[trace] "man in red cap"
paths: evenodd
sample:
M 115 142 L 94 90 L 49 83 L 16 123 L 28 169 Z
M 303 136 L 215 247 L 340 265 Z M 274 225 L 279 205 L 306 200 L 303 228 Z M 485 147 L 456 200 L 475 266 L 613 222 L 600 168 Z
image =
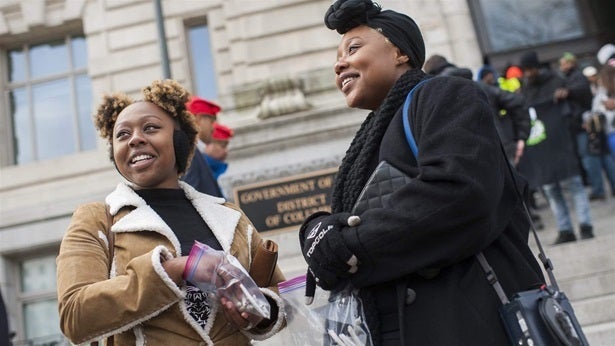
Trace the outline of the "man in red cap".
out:
M 212 142 L 212 136 L 217 115 L 221 107 L 210 101 L 197 97 L 192 97 L 186 104 L 186 109 L 194 115 L 199 131 L 198 135 L 199 140 L 195 154 L 192 159 L 191 163 L 182 179 L 199 191 L 211 195 L 223 198 L 223 194 L 211 169 L 207 163 L 203 152 L 206 146 Z
M 216 179 L 228 169 L 228 165 L 225 161 L 228 154 L 228 146 L 230 139 L 233 135 L 233 130 L 223 125 L 216 122 L 214 124 L 214 128 L 211 143 L 207 145 L 204 152 L 206 160 Z

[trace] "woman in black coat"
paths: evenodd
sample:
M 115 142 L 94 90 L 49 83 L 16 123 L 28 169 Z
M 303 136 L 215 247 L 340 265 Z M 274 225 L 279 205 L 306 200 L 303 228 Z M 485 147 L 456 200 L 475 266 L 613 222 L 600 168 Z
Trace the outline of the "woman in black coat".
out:
M 424 43 L 417 25 L 406 15 L 392 11 L 383 11 L 369 0 L 337 0 L 324 16 L 326 25 L 342 34 L 335 65 L 336 82 L 349 107 L 371 110 L 354 138 L 339 169 L 332 200 L 332 214 L 318 213 L 309 217 L 301 227 L 300 242 L 310 272 L 322 288 L 330 290 L 342 287 L 349 282 L 360 291 L 374 345 L 506 345 L 508 341 L 498 313 L 501 303 L 474 256 L 481 250 L 495 270 L 508 297 L 517 291 L 535 288 L 544 282 L 540 269 L 528 246 L 528 224 L 496 132 L 490 107 L 484 94 L 473 81 L 455 77 L 435 77 L 420 85 L 414 92 L 408 112 L 411 130 L 418 147 L 418 159 L 414 156 L 406 140 L 402 123 L 402 105 L 409 91 L 418 83 L 428 78 L 420 69 L 425 59 Z M 350 213 L 365 183 L 379 162 L 385 160 L 414 179 L 394 192 L 382 208 L 371 208 L 359 214 L 361 223 L 349 222 Z M 516 176 L 520 191 L 524 189 L 522 178 Z

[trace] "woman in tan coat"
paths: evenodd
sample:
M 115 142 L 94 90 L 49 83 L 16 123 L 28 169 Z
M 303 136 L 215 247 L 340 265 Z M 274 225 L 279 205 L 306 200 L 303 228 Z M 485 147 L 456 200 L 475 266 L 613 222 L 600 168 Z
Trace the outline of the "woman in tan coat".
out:
M 106 96 L 97 111 L 95 122 L 101 136 L 109 141 L 111 160 L 128 183 L 121 182 L 106 198 L 104 203 L 92 203 L 81 206 L 76 210 L 62 242 L 57 262 L 58 299 L 62 332 L 75 344 L 87 344 L 98 341 L 116 345 L 247 345 L 252 340 L 263 340 L 276 333 L 283 324 L 283 303 L 277 293 L 277 283 L 285 279 L 277 267 L 268 288 L 260 288 L 270 304 L 271 316 L 266 319 L 239 310 L 230 302 L 210 297 L 182 278 L 187 256 L 195 240 L 234 256 L 248 272 L 256 250 L 263 241 L 245 215 L 236 207 L 219 198 L 200 193 L 179 180 L 194 150 L 197 133 L 192 116 L 184 107 L 189 95 L 178 83 L 169 80 L 155 82 L 143 89 L 144 100 L 135 102 L 123 93 Z

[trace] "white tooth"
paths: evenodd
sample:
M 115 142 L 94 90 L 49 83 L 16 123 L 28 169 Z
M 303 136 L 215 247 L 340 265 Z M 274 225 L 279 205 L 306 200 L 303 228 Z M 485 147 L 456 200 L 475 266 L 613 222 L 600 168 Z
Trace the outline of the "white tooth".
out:
M 344 79 L 342 83 L 342 86 L 344 86 L 351 82 L 354 78 L 355 77 L 348 77 Z
M 143 155 L 139 155 L 133 158 L 132 163 L 134 163 L 143 160 L 151 158 L 151 156 L 149 155 L 141 154 Z

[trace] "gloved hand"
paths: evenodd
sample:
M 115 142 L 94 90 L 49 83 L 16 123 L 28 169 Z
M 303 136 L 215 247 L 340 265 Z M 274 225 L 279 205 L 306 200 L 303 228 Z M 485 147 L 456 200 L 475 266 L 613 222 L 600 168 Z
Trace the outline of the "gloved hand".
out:
M 309 271 L 314 275 L 316 283 L 324 289 L 329 290 L 333 288 L 343 279 L 347 278 L 353 273 L 357 271 L 358 259 L 349 249 L 344 242 L 341 232 L 344 227 L 351 227 L 357 226 L 360 222 L 359 217 L 346 213 L 329 214 L 322 212 L 311 216 L 302 226 L 299 233 L 303 255 L 309 267 Z

